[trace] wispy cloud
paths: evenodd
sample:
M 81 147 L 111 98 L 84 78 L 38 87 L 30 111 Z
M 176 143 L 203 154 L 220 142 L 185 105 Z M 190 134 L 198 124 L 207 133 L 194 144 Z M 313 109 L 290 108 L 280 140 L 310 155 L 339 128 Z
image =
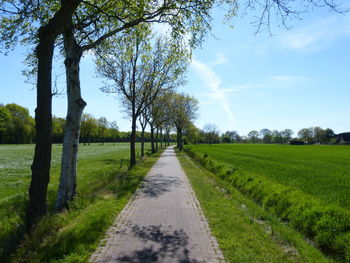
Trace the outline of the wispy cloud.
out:
M 288 82 L 294 82 L 306 80 L 306 78 L 301 76 L 282 75 L 276 75 L 271 77 L 272 80 Z
M 219 52 L 219 53 L 216 54 L 216 60 L 210 64 L 214 65 L 220 65 L 227 64 L 228 62 L 228 61 L 224 53 Z
M 323 46 L 328 43 L 332 42 L 341 37 L 350 35 L 350 20 L 348 16 L 341 16 L 339 15 L 335 17 L 331 17 L 320 19 L 309 25 L 308 26 L 290 30 L 281 37 L 281 42 L 282 46 L 291 49 L 303 51 L 312 51 L 319 50 Z
M 210 91 L 208 95 L 211 99 L 219 100 L 220 104 L 220 105 L 230 121 L 232 124 L 234 121 L 234 115 L 230 107 L 230 103 L 227 97 L 227 92 L 234 92 L 231 90 L 225 90 L 221 88 L 222 81 L 219 77 L 210 67 L 195 58 L 192 61 L 191 66 L 193 67 L 207 87 L 208 87 Z

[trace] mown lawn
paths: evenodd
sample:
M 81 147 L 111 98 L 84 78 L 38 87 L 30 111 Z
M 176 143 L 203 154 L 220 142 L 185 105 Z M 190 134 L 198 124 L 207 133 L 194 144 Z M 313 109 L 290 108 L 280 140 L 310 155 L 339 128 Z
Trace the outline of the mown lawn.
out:
M 34 145 L 20 145 L 16 146 L 8 145 L 0 146 L 0 262 L 85 262 L 98 243 L 107 228 L 113 221 L 115 217 L 124 206 L 157 158 L 158 154 L 148 158 L 132 170 L 128 171 L 129 143 L 119 143 L 115 145 L 109 144 L 104 145 L 94 144 L 87 146 L 80 145 L 78 159 L 78 197 L 71 205 L 70 211 L 59 214 L 54 214 L 54 205 L 57 193 L 62 146 L 58 145 L 53 145 L 51 178 L 48 190 L 49 215 L 42 220 L 32 235 L 24 238 L 19 249 L 9 259 L 9 253 L 13 251 L 23 239 L 21 235 L 25 207 L 28 197 L 27 191 L 30 180 L 30 168 L 34 149 Z
M 280 145 L 254 144 L 222 144 L 220 145 L 194 145 L 188 146 L 189 149 L 203 154 L 206 153 L 210 159 L 229 164 L 252 175 L 260 175 L 268 178 L 278 183 L 294 187 L 308 194 L 312 195 L 325 201 L 330 204 L 336 204 L 346 208 L 350 208 L 350 147 L 344 146 L 326 146 L 320 145 L 302 146 Z

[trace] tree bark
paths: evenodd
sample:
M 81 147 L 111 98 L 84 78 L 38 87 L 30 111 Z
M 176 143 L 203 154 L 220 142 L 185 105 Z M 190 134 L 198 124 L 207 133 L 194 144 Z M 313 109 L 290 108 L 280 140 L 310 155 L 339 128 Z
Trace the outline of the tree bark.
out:
M 135 116 L 133 112 L 132 117 L 132 126 L 130 138 L 130 169 L 136 165 L 136 156 L 135 152 L 136 134 L 136 122 L 137 118 Z
M 157 127 L 156 131 L 155 142 L 155 150 L 157 153 L 158 149 L 158 142 L 159 134 L 159 130 Z
M 177 126 L 177 134 L 176 138 L 177 144 L 177 148 L 181 147 L 180 146 L 179 137 L 179 129 Z
M 81 119 L 83 111 L 87 103 L 81 98 L 81 92 L 79 74 L 79 65 L 82 55 L 82 51 L 76 42 L 71 28 L 69 26 L 64 33 L 65 61 L 67 88 L 68 107 L 67 112 L 63 147 L 62 152 L 61 171 L 59 188 L 56 203 L 56 210 L 60 211 L 68 207 L 68 202 L 74 199 L 77 193 L 76 186 L 77 188 L 77 156 L 79 143 L 80 127 Z
M 156 152 L 155 147 L 154 133 L 154 129 L 153 125 L 150 125 L 151 127 L 150 126 L 151 130 L 150 128 L 151 132 L 151 150 L 152 154 Z
M 160 147 L 163 148 L 163 135 L 162 128 L 160 128 Z
M 181 128 L 177 128 L 177 146 L 180 152 L 181 150 L 182 152 L 183 147 L 182 138 L 182 130 Z
M 145 127 L 142 127 L 141 136 L 141 158 L 144 157 L 144 141 Z
M 50 177 L 50 170 L 52 139 L 52 98 L 51 83 L 52 61 L 54 50 L 54 45 L 56 37 L 53 33 L 47 32 L 46 28 L 42 27 L 39 31 L 39 43 L 37 47 L 36 52 L 38 63 L 37 88 L 37 107 L 35 111 L 36 135 L 36 144 L 33 162 L 31 167 L 32 173 L 32 177 L 29 189 L 29 202 L 26 217 L 26 227 L 28 231 L 37 221 L 41 217 L 46 214 L 47 210 L 46 198 L 48 185 Z
M 49 21 L 45 26 L 40 27 L 38 37 L 39 42 L 36 50 L 36 54 L 38 61 L 37 90 L 37 107 L 35 111 L 36 133 L 36 144 L 33 162 L 31 167 L 32 173 L 32 178 L 29 189 L 29 201 L 26 216 L 26 230 L 29 231 L 36 222 L 46 213 L 47 209 L 46 201 L 47 189 L 50 177 L 50 170 L 52 139 L 52 84 L 51 80 L 52 68 L 52 61 L 55 41 L 59 34 L 61 34 L 65 26 L 82 0 L 71 0 L 69 1 L 61 1 L 61 7 Z

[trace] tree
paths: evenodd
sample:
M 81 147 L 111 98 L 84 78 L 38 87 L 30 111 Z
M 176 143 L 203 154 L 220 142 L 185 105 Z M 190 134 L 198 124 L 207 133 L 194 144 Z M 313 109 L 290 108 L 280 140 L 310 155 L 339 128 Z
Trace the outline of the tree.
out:
M 320 143 L 322 139 L 324 131 L 321 127 L 316 126 L 316 127 L 313 128 L 314 140 L 316 143 Z
M 335 137 L 335 134 L 333 130 L 329 128 L 328 128 L 326 129 L 325 129 L 322 135 L 322 143 L 328 143 L 332 140 L 331 139 Z
M 259 134 L 260 134 L 260 136 L 265 144 L 266 143 L 272 142 L 272 133 L 269 129 L 265 128 L 261 130 Z
M 51 77 L 53 53 L 56 39 L 59 35 L 64 33 L 64 38 L 66 53 L 66 65 L 68 93 L 68 109 L 63 154 L 72 156 L 64 159 L 66 167 L 76 166 L 76 158 L 80 128 L 80 119 L 85 103 L 80 95 L 79 70 L 79 64 L 82 53 L 78 44 L 73 37 L 73 32 L 79 30 L 73 30 L 72 15 L 83 1 L 79 0 L 60 0 L 60 5 L 55 1 L 4 0 L 0 2 L 0 12 L 3 16 L 0 21 L 0 39 L 6 49 L 10 48 L 21 38 L 37 44 L 34 61 L 35 67 L 33 71 L 37 71 L 37 95 L 36 124 L 36 144 L 32 169 L 32 178 L 29 190 L 29 202 L 26 219 L 27 231 L 41 217 L 47 212 L 46 197 L 50 169 L 52 140 L 52 88 Z M 110 31 L 106 30 L 106 23 L 98 29 L 94 28 L 93 33 L 103 33 L 97 37 L 96 41 L 85 46 L 85 50 L 91 49 L 113 34 L 142 22 L 152 21 L 167 22 L 172 23 L 178 32 L 186 32 L 186 26 L 198 29 L 194 38 L 204 35 L 198 32 L 203 22 L 208 28 L 209 24 L 206 19 L 197 19 L 209 17 L 209 11 L 212 6 L 211 2 L 196 4 L 191 1 L 165 1 L 166 6 L 160 5 L 158 1 L 147 1 L 140 5 L 134 2 L 128 2 L 102 1 L 84 1 L 84 5 L 74 18 L 79 18 L 81 14 L 86 14 L 78 28 L 83 30 L 83 34 L 86 39 L 90 40 L 93 35 L 86 29 L 93 27 L 103 21 L 110 21 L 111 17 L 118 21 L 124 22 L 120 26 Z M 71 182 L 77 176 L 72 174 L 68 175 L 61 173 L 61 176 L 69 176 L 73 178 L 62 181 Z M 114 16 L 116 7 L 123 11 Z M 99 18 L 87 12 L 92 9 L 95 15 L 100 14 Z M 135 10 L 133 15 L 129 14 L 130 9 Z M 67 169 L 75 173 L 76 168 Z M 39 28 L 32 27 L 39 24 Z M 131 21 L 125 21 L 131 18 Z
M 67 195 L 67 191 L 71 188 L 75 186 L 76 170 L 76 162 L 79 143 L 80 123 L 82 114 L 85 107 L 86 103 L 81 96 L 81 91 L 79 73 L 79 66 L 81 58 L 84 52 L 93 49 L 98 53 L 101 46 L 110 38 L 114 37 L 142 24 L 149 23 L 167 23 L 172 30 L 172 37 L 178 39 L 185 37 L 189 37 L 190 43 L 193 47 L 201 42 L 207 30 L 210 29 L 210 10 L 216 1 L 210 0 L 201 1 L 193 0 L 186 1 L 180 0 L 161 1 L 151 0 L 143 1 L 141 5 L 138 1 L 116 1 L 109 0 L 105 1 L 81 1 L 80 7 L 75 11 L 74 16 L 67 17 L 67 23 L 62 33 L 64 45 L 65 60 L 67 84 L 67 94 L 68 104 L 66 128 L 64 143 L 62 153 L 66 157 L 61 160 L 65 163 L 61 166 L 68 168 L 60 172 L 62 177 L 71 177 L 71 179 L 62 179 L 62 182 L 72 182 L 72 186 L 64 185 L 60 186 L 58 196 L 69 196 L 70 201 L 74 196 Z M 233 11 L 236 7 L 236 1 L 226 0 L 224 1 Z M 134 151 L 131 151 L 131 167 L 135 164 L 136 160 Z M 63 205 L 55 207 L 59 210 L 64 209 Z M 135 143 L 131 142 L 131 147 Z M 133 132 L 130 136 L 134 136 Z
M 119 128 L 116 121 L 113 121 L 109 123 L 109 129 L 110 129 L 113 142 L 113 145 L 115 145 L 115 143 L 118 133 Z
M 272 141 L 275 143 L 282 143 L 283 141 L 282 137 L 281 132 L 277 130 L 273 130 L 271 134 L 272 138 Z
M 142 112 L 139 117 L 139 123 L 141 127 L 141 158 L 144 157 L 144 151 L 145 135 L 145 131 L 147 124 L 147 115 L 149 114 L 148 112 L 148 108 L 145 108 Z
M 65 118 L 53 117 L 52 122 L 52 130 L 53 142 L 60 143 L 64 142 L 63 141 L 64 132 L 65 122 Z
M 98 136 L 100 141 L 103 147 L 104 142 L 105 132 L 108 127 L 108 122 L 106 118 L 104 117 L 100 117 L 97 121 L 97 126 Z
M 154 100 L 146 109 L 146 115 L 145 113 L 146 120 L 150 127 L 151 150 L 152 153 L 155 153 L 157 150 L 157 131 L 162 123 L 168 121 L 172 117 L 168 115 L 170 109 L 170 113 L 171 111 L 171 99 L 172 93 L 166 92 L 165 92 L 161 94 L 156 98 Z
M 259 133 L 258 131 L 254 130 L 252 131 L 250 131 L 247 135 L 250 141 L 254 143 L 256 143 L 258 139 Z
M 183 132 L 186 126 L 191 125 L 192 121 L 196 119 L 197 117 L 198 106 L 198 102 L 195 98 L 188 95 L 182 94 L 173 93 L 171 97 L 171 102 L 172 116 L 172 120 L 176 128 L 177 134 L 177 147 L 181 152 L 183 148 Z
M 199 143 L 201 134 L 200 133 L 200 129 L 195 126 L 196 125 L 190 124 L 185 128 L 184 135 L 186 137 L 187 141 L 187 143 L 191 143 L 195 144 Z M 184 144 L 186 144 L 185 142 L 184 140 Z
M 6 137 L 8 136 L 10 127 L 12 126 L 11 113 L 4 105 L 0 104 L 0 143 L 5 143 L 7 142 Z
M 205 125 L 203 128 L 203 132 L 204 131 L 206 135 L 207 141 L 209 144 L 218 143 L 220 139 L 219 138 L 219 132 L 218 128 L 215 124 L 209 123 Z
M 298 133 L 298 137 L 302 139 L 303 140 L 307 143 L 311 143 L 314 135 L 313 133 L 313 129 L 312 127 L 310 128 L 305 128 L 301 129 Z
M 10 104 L 4 105 L 7 109 L 11 116 L 11 120 L 10 124 L 7 129 L 8 134 L 12 139 L 11 138 L 11 143 L 19 144 L 22 143 L 31 143 L 31 138 L 33 137 L 34 131 L 34 121 L 30 115 L 29 114 L 29 110 L 19 105 L 12 103 L 14 104 Z
M 227 137 L 228 138 L 230 142 L 237 142 L 237 143 L 241 140 L 239 135 L 237 131 L 227 131 L 222 135 L 222 139 L 223 138 Z
M 283 130 L 279 133 L 281 134 L 282 140 L 284 143 L 289 143 L 289 141 L 290 141 L 293 134 L 293 131 L 290 129 L 287 129 Z
M 136 142 L 136 127 L 137 119 L 147 107 L 151 104 L 161 91 L 170 90 L 181 82 L 181 78 L 185 71 L 188 64 L 188 57 L 185 49 L 169 39 L 163 38 L 157 38 L 152 46 L 150 39 L 151 35 L 148 26 L 138 26 L 133 29 L 121 40 L 116 38 L 113 42 L 113 48 L 107 48 L 105 54 L 100 54 L 100 58 L 97 62 L 97 72 L 108 81 L 112 81 L 112 84 L 106 83 L 106 86 L 102 88 L 103 92 L 120 94 L 123 105 L 131 118 L 130 153 L 130 169 L 136 164 L 135 144 Z
M 37 84 L 37 107 L 35 112 L 36 132 L 36 145 L 32 167 L 32 178 L 29 189 L 29 202 L 26 217 L 26 227 L 28 231 L 36 221 L 46 213 L 47 209 L 46 198 L 50 169 L 52 141 L 52 85 L 51 80 L 52 64 L 55 42 L 57 38 L 62 32 L 73 13 L 81 2 L 80 0 L 61 1 L 60 5 L 54 11 L 50 10 L 43 11 L 42 7 L 46 5 L 45 1 L 24 1 L 2 1 L 0 4 L 0 10 L 3 15 L 0 21 L 0 40 L 8 50 L 17 42 L 18 38 L 28 39 L 36 44 L 35 54 L 36 60 Z M 31 25 L 39 25 L 39 28 L 31 28 Z
M 92 138 L 97 131 L 97 122 L 91 114 L 84 114 L 82 115 L 81 126 L 81 135 L 83 139 L 84 145 L 89 144 Z

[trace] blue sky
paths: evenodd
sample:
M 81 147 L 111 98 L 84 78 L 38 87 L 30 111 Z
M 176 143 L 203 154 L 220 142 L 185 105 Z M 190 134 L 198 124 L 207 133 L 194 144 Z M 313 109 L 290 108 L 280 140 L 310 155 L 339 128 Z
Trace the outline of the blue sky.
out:
M 206 123 L 215 123 L 221 131 L 236 130 L 243 136 L 252 130 L 260 130 L 264 128 L 281 130 L 287 128 L 293 129 L 296 134 L 299 129 L 312 126 L 320 126 L 324 128 L 332 128 L 336 133 L 350 131 L 350 124 L 345 116 L 350 116 L 349 100 L 350 96 L 350 54 L 349 50 L 350 36 L 350 14 L 342 15 L 319 9 L 303 16 L 303 20 L 295 20 L 288 23 L 292 28 L 288 30 L 274 25 L 272 29 L 273 37 L 266 32 L 254 35 L 256 29 L 250 22 L 255 19 L 249 16 L 236 18 L 233 29 L 223 24 L 220 12 L 216 11 L 212 35 L 208 35 L 201 48 L 195 50 L 188 74 L 186 87 L 180 87 L 179 91 L 188 93 L 197 97 L 200 103 L 199 119 L 194 123 L 201 129 Z M 105 116 L 109 121 L 116 120 L 121 130 L 130 130 L 130 124 L 115 96 L 102 93 L 99 89 L 103 82 L 95 76 L 94 65 L 91 56 L 87 55 L 83 59 L 81 65 L 81 81 L 83 98 L 89 103 L 85 110 L 96 117 Z M 35 107 L 35 91 L 31 85 L 25 83 L 20 71 L 24 69 L 23 61 L 25 51 L 24 47 L 18 47 L 7 56 L 0 55 L 0 103 L 17 103 L 28 108 L 33 116 Z M 54 115 L 64 117 L 66 109 L 65 96 L 54 97 L 53 111 Z M 59 90 L 64 90 L 64 75 L 60 76 L 65 70 L 57 63 L 54 67 L 54 77 L 59 76 L 57 81 Z

